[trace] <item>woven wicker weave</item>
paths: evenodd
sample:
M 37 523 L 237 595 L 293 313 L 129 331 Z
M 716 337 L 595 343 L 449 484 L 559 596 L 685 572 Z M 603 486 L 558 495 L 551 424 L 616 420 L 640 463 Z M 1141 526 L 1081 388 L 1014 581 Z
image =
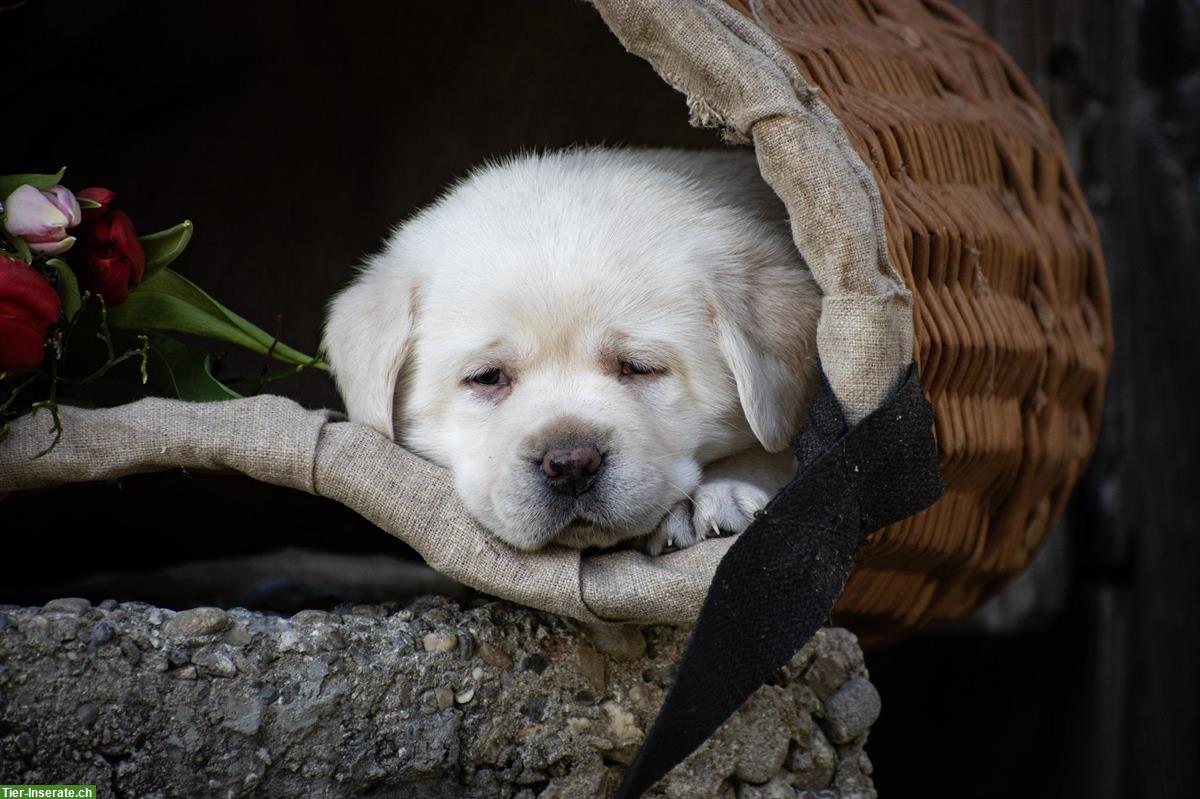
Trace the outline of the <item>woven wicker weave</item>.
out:
M 915 295 L 916 355 L 926 393 L 937 411 L 936 432 L 948 491 L 935 507 L 873 535 L 836 609 L 842 621 L 875 638 L 889 638 L 924 622 L 961 616 L 1023 569 L 1050 532 L 1096 443 L 1112 336 L 1106 283 L 1097 230 L 1068 166 L 1059 134 L 1040 100 L 1006 53 L 962 13 L 938 0 L 728 0 L 770 32 L 839 117 L 882 189 L 891 255 Z

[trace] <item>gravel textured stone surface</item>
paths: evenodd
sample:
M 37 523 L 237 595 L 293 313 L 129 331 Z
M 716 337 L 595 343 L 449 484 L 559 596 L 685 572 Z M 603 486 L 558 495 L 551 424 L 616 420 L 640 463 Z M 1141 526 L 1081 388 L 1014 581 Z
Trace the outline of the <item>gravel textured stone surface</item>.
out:
M 287 618 L 239 609 L 198 608 L 177 613 L 143 604 L 57 599 L 40 608 L 0 607 L 0 783 L 97 783 L 102 795 L 162 799 L 175 796 L 438 797 L 597 799 L 611 795 L 661 703 L 688 633 L 671 627 L 590 629 L 564 619 L 497 601 L 480 601 L 464 608 L 442 597 L 423 597 L 406 606 L 353 606 L 340 613 L 308 610 Z M 863 743 L 880 706 L 854 637 L 842 629 L 824 629 L 695 754 L 647 795 L 672 799 L 867 799 L 875 796 Z

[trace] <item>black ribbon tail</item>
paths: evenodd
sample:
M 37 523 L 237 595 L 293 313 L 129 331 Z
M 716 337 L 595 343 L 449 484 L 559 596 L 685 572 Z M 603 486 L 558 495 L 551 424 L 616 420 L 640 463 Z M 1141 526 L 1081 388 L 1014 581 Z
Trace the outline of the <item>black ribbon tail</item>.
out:
M 848 427 L 837 398 L 824 378 L 811 408 L 809 424 L 796 443 L 799 472 L 735 542 L 719 565 L 672 686 L 657 717 L 617 791 L 616 799 L 636 799 L 693 751 L 800 649 L 829 617 L 853 565 L 858 548 L 869 533 L 930 506 L 944 491 L 932 429 L 933 411 L 923 394 L 914 363 L 885 403 L 853 429 Z

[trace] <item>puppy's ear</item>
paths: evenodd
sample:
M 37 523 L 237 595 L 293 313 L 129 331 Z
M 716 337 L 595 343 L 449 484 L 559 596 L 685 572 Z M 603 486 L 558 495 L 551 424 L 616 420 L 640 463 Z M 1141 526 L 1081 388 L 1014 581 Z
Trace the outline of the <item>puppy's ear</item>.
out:
M 394 440 L 393 419 L 396 385 L 401 369 L 411 350 L 417 293 L 416 283 L 402 270 L 386 264 L 384 255 L 378 257 L 331 301 L 323 338 L 323 347 L 333 375 L 351 420 L 369 425 Z
M 796 263 L 766 264 L 747 263 L 745 267 L 726 272 L 716 279 L 707 297 L 719 346 L 733 373 L 743 411 L 755 436 L 768 451 L 775 452 L 788 448 L 806 420 L 817 377 L 816 331 L 821 305 L 820 291 L 808 270 Z

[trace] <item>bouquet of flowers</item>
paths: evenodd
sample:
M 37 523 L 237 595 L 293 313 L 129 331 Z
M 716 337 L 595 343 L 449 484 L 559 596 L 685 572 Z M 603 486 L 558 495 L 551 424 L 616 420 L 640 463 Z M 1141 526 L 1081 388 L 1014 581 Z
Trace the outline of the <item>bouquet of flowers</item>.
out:
M 14 418 L 44 409 L 51 415 L 54 438 L 44 454 L 57 444 L 63 433 L 59 404 L 96 404 L 105 384 L 118 380 L 138 387 L 137 392 L 197 401 L 225 400 L 242 395 L 214 374 L 211 353 L 187 343 L 196 337 L 237 345 L 264 356 L 264 366 L 254 389 L 307 368 L 327 369 L 324 362 L 295 350 L 225 307 L 170 267 L 183 251 L 194 232 L 189 220 L 159 232 L 139 237 L 130 217 L 119 208 L 112 190 L 91 187 L 74 193 L 61 184 L 64 169 L 55 174 L 0 175 L 0 439 Z M 266 366 L 273 360 L 288 365 L 282 373 L 269 375 Z

